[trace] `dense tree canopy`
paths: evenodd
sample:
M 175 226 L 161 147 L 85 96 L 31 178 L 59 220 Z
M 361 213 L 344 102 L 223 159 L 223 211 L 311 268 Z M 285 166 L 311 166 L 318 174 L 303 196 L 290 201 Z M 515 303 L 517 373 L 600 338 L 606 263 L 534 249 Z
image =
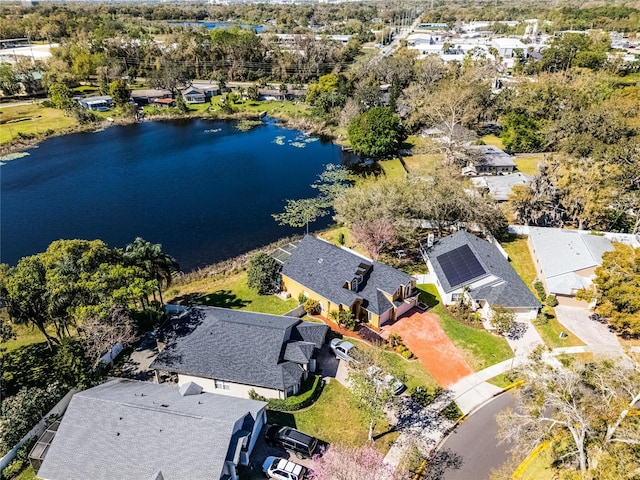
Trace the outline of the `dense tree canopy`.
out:
M 350 123 L 348 129 L 348 138 L 353 151 L 366 157 L 381 158 L 396 153 L 401 143 L 406 137 L 406 133 L 399 119 L 389 107 L 375 107 L 361 114 Z

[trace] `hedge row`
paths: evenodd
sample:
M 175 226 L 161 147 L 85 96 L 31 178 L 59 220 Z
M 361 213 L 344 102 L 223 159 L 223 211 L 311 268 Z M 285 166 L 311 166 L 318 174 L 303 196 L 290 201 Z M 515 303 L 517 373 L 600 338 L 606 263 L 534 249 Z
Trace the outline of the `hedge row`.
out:
M 306 380 L 302 386 L 303 393 L 299 395 L 289 397 L 285 399 L 268 399 L 268 409 L 286 412 L 299 410 L 307 407 L 311 405 L 317 400 L 321 393 L 325 382 L 322 380 L 320 375 L 313 375 Z

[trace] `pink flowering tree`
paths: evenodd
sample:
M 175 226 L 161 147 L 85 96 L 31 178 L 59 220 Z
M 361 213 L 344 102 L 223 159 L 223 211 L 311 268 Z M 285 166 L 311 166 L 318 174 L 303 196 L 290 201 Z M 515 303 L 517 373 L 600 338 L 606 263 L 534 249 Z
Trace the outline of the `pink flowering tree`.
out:
M 321 454 L 314 456 L 314 468 L 310 476 L 310 480 L 363 480 L 367 479 L 386 480 L 403 480 L 407 478 L 407 474 L 400 469 L 384 463 L 384 456 L 369 445 L 362 447 L 352 447 L 332 445 Z

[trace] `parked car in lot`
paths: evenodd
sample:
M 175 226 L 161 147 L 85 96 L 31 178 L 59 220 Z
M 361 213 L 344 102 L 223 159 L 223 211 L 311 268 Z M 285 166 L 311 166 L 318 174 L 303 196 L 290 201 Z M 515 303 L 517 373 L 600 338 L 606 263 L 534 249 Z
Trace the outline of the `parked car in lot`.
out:
M 263 471 L 267 477 L 277 480 L 301 480 L 304 478 L 306 471 L 305 467 L 280 457 L 268 456 L 262 466 Z
M 381 368 L 376 365 L 372 365 L 367 368 L 367 375 L 374 378 L 377 385 L 383 386 L 390 385 L 395 396 L 402 393 L 407 387 L 399 380 L 391 374 L 384 374 Z
M 308 458 L 312 456 L 317 447 L 318 441 L 316 438 L 290 427 L 285 427 L 277 425 L 272 425 L 268 427 L 265 436 L 266 442 L 270 445 L 276 445 L 293 452 L 300 458 Z
M 342 359 L 348 362 L 353 362 L 358 363 L 358 360 L 355 358 L 357 349 L 355 347 L 351 342 L 344 340 L 335 338 L 331 340 L 330 345 L 331 350 L 333 351 L 337 358 Z

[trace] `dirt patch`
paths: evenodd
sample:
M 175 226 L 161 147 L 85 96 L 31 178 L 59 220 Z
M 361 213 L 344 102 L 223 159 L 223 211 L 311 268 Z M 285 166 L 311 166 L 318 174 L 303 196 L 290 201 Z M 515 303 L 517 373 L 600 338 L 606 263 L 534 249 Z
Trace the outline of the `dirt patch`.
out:
M 426 312 L 422 313 L 415 308 L 400 318 L 392 325 L 386 325 L 382 334 L 386 339 L 392 333 L 398 333 L 402 338 L 403 342 L 414 354 L 425 368 L 436 380 L 442 387 L 447 388 L 466 376 L 470 375 L 474 372 L 467 363 L 462 355 L 445 333 L 440 326 L 436 315 Z

